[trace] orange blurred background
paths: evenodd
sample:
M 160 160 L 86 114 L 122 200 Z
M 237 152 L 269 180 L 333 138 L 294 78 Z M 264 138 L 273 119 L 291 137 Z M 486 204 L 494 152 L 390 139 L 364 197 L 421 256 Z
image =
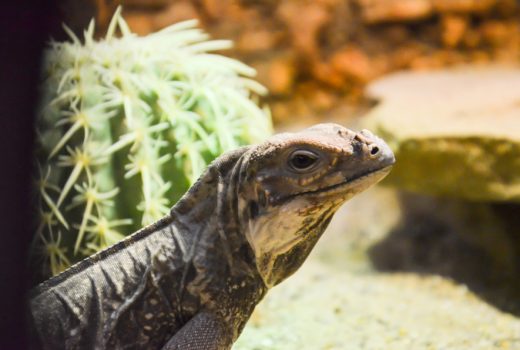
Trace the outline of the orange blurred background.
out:
M 123 1 L 91 0 L 78 2 L 69 0 L 61 4 L 67 24 L 80 34 L 91 17 L 95 17 L 99 35 L 103 34 L 113 13 L 118 5 L 123 5 L 123 14 L 133 31 L 141 35 L 156 31 L 178 21 L 196 18 L 214 39 L 233 39 L 236 47 L 224 54 L 241 60 L 257 69 L 259 81 L 269 88 L 271 94 L 267 101 L 271 106 L 275 123 L 279 125 L 296 121 L 306 123 L 320 118 L 339 119 L 360 114 L 370 102 L 363 99 L 363 88 L 368 82 L 389 72 L 404 69 L 428 69 L 463 63 L 520 62 L 520 3 L 515 0 L 288 0 L 281 1 L 263 0 L 129 0 Z

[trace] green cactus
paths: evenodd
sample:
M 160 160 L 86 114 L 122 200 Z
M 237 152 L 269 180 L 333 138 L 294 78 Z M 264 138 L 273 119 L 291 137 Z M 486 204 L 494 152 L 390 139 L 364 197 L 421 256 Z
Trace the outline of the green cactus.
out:
M 118 10 L 110 23 L 105 39 L 94 41 L 94 25 L 92 21 L 84 35 L 83 43 L 65 26 L 72 42 L 51 43 L 45 58 L 41 114 L 37 128 L 39 139 L 38 162 L 38 204 L 40 215 L 37 237 L 48 263 L 44 264 L 50 273 L 55 274 L 68 267 L 71 263 L 111 245 L 131 233 L 163 216 L 197 178 L 209 162 L 225 151 L 264 139 L 272 131 L 268 109 L 260 109 L 253 99 L 266 93 L 265 88 L 249 78 L 256 74 L 253 69 L 235 60 L 209 52 L 230 47 L 230 41 L 218 40 L 208 41 L 208 35 L 196 28 L 196 21 L 181 22 L 144 37 L 135 36 L 129 29 Z

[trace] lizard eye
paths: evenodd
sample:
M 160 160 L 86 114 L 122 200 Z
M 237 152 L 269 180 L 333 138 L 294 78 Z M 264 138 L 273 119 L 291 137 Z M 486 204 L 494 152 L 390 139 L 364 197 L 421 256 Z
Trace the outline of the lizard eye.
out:
M 304 150 L 297 150 L 290 155 L 289 160 L 289 164 L 292 169 L 298 172 L 307 171 L 313 168 L 315 164 L 316 164 L 318 160 L 318 156 L 314 153 L 310 151 Z

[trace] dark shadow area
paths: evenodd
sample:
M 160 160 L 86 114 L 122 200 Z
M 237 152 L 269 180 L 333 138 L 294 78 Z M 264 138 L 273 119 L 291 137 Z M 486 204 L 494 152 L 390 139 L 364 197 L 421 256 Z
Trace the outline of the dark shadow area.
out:
M 1 224 L 0 265 L 1 269 L 0 308 L 0 349 L 25 349 L 29 347 L 28 340 L 26 302 L 26 270 L 28 247 L 33 235 L 33 218 L 31 192 L 32 155 L 34 134 L 34 122 L 37 100 L 41 58 L 42 51 L 50 33 L 59 21 L 54 2 L 45 0 L 19 2 L 5 1 L 0 4 L 0 157 L 0 220 Z
M 502 204 L 472 203 L 458 200 L 444 199 L 408 194 L 402 194 L 401 199 L 403 220 L 387 237 L 369 249 L 369 256 L 376 269 L 386 272 L 409 272 L 440 275 L 465 285 L 473 292 L 488 303 L 504 311 L 520 316 L 520 205 L 510 203 Z

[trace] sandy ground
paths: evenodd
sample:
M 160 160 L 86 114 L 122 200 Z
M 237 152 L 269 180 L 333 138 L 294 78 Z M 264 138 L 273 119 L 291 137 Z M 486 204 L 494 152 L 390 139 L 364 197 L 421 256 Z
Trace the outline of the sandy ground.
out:
M 343 349 L 406 350 L 469 349 L 473 350 L 520 349 L 520 319 L 499 310 L 481 300 L 464 286 L 442 277 L 404 273 L 388 274 L 374 271 L 365 253 L 367 247 L 382 238 L 399 219 L 398 205 L 391 191 L 375 188 L 352 200 L 339 211 L 329 229 L 303 267 L 292 277 L 272 290 L 256 310 L 241 336 L 235 345 L 233 350 L 278 349 L 288 350 L 295 349 Z

